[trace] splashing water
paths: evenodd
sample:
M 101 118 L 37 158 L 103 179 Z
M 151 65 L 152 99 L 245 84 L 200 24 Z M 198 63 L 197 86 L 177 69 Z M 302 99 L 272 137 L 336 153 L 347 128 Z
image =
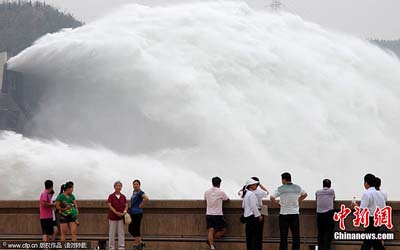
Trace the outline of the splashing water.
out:
M 218 175 L 223 179 L 223 186 L 233 198 L 245 180 L 252 176 L 258 176 L 272 190 L 280 184 L 280 172 L 287 171 L 292 173 L 294 181 L 302 186 L 311 194 L 322 185 L 322 178 L 331 178 L 339 199 L 357 196 L 362 192 L 363 174 L 373 172 L 382 178 L 384 188 L 391 198 L 400 198 L 400 190 L 396 187 L 397 165 L 400 161 L 400 61 L 365 41 L 343 34 L 332 32 L 287 13 L 277 15 L 253 10 L 241 2 L 206 2 L 159 7 L 130 5 L 102 19 L 79 28 L 44 36 L 33 45 L 9 61 L 9 68 L 23 73 L 26 78 L 38 79 L 47 85 L 33 119 L 35 126 L 31 134 L 48 139 L 29 139 L 13 133 L 4 133 L 0 142 L 0 159 L 2 175 L 10 176 L 0 184 L 3 191 L 0 198 L 37 198 L 45 178 L 53 178 L 59 183 L 72 179 L 77 183 L 76 192 L 83 198 L 103 198 L 112 191 L 113 181 L 120 179 L 124 181 L 126 191 L 130 190 L 130 182 L 135 178 L 143 179 L 144 189 L 153 197 L 164 198 L 201 198 L 204 190 L 209 187 L 211 177 Z

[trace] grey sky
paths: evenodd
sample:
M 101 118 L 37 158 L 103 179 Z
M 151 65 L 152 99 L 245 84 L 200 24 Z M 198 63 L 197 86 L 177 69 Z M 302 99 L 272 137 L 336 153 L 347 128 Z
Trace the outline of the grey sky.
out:
M 399 15 L 400 5 L 400 0 L 281 0 L 285 5 L 284 9 L 296 13 L 305 19 L 333 29 L 356 35 L 365 38 L 400 39 L 400 19 Z M 116 8 L 128 3 L 138 3 L 148 5 L 165 5 L 180 2 L 197 1 L 195 0 L 47 0 L 45 1 L 71 13 L 79 19 L 88 22 L 100 17 Z M 266 9 L 272 0 L 244 0 L 257 9 Z

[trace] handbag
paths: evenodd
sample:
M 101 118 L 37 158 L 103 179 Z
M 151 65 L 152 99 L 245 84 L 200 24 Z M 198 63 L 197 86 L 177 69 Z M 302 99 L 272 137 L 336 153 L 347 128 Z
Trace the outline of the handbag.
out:
M 246 221 L 244 215 L 242 214 L 239 219 L 242 224 L 245 224 Z
M 130 214 L 129 213 L 125 213 L 124 216 L 124 224 L 128 224 L 127 225 L 131 224 L 132 220 Z

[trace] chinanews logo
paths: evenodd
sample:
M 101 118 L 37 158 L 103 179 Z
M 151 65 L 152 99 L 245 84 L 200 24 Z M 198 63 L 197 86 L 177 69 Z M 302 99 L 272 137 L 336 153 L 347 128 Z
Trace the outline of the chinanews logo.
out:
M 354 206 L 354 211 L 347 207 L 343 204 L 341 204 L 340 211 L 336 212 L 333 217 L 334 221 L 339 222 L 339 228 L 341 231 L 334 233 L 334 239 L 337 240 L 394 240 L 394 234 L 391 230 L 393 229 L 392 216 L 392 206 L 386 206 L 382 208 L 377 207 L 372 215 L 367 207 L 362 209 L 358 206 Z M 354 228 L 360 228 L 361 226 L 365 228 L 375 228 L 376 231 L 371 231 L 367 230 L 364 232 L 346 232 L 346 226 L 345 221 L 350 214 L 354 215 L 352 222 Z

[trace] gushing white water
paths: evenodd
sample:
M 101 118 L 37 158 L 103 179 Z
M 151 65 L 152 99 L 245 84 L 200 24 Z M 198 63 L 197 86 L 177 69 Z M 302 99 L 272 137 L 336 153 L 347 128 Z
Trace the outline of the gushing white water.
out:
M 126 156 L 119 155 L 103 148 L 95 147 L 91 149 L 78 146 L 68 145 L 58 141 L 53 142 L 28 139 L 12 132 L 2 132 L 0 143 L 0 160 L 3 166 L 0 170 L 1 176 L 8 176 L 2 180 L 2 199 L 36 198 L 42 188 L 44 179 L 53 179 L 59 186 L 69 180 L 73 180 L 75 184 L 75 191 L 80 198 L 102 198 L 113 191 L 112 185 L 117 180 L 121 180 L 124 185 L 125 193 L 130 194 L 132 180 L 138 178 L 142 179 L 144 191 L 149 190 L 154 198 L 167 198 L 174 199 L 178 193 L 180 198 L 192 198 L 194 193 L 200 194 L 202 187 L 209 185 L 210 182 L 192 171 L 178 168 L 171 164 L 167 166 L 155 158 L 144 155 Z M 199 186 L 193 186 L 193 179 Z M 191 188 L 182 189 L 182 185 Z M 55 186 L 56 192 L 59 187 Z
M 271 190 L 279 184 L 281 171 L 292 172 L 294 180 L 312 194 L 321 184 L 323 178 L 331 177 L 339 198 L 349 198 L 362 192 L 362 177 L 367 172 L 372 172 L 383 178 L 383 188 L 387 190 L 392 198 L 400 198 L 400 191 L 396 187 L 397 165 L 400 161 L 400 63 L 398 59 L 362 40 L 342 34 L 331 32 L 291 14 L 276 15 L 252 10 L 244 2 L 208 2 L 152 8 L 138 5 L 129 5 L 109 16 L 74 30 L 65 30 L 56 34 L 44 36 L 33 45 L 9 61 L 9 67 L 50 84 L 41 100 L 40 107 L 34 118 L 37 129 L 34 134 L 58 139 L 71 145 L 55 142 L 30 140 L 14 134 L 5 134 L 1 140 L 0 160 L 3 172 L 11 177 L 0 184 L 9 191 L 3 193 L 1 198 L 35 198 L 45 178 L 53 178 L 60 182 L 72 179 L 77 183 L 81 198 L 104 198 L 112 188 L 113 180 L 122 179 L 127 184 L 134 178 L 144 179 L 145 188 L 153 197 L 180 198 L 199 198 L 207 187 L 212 176 L 220 175 L 232 197 L 249 176 L 259 176 Z M 10 186 L 16 181 L 18 188 Z M 38 177 L 30 178 L 36 172 Z

